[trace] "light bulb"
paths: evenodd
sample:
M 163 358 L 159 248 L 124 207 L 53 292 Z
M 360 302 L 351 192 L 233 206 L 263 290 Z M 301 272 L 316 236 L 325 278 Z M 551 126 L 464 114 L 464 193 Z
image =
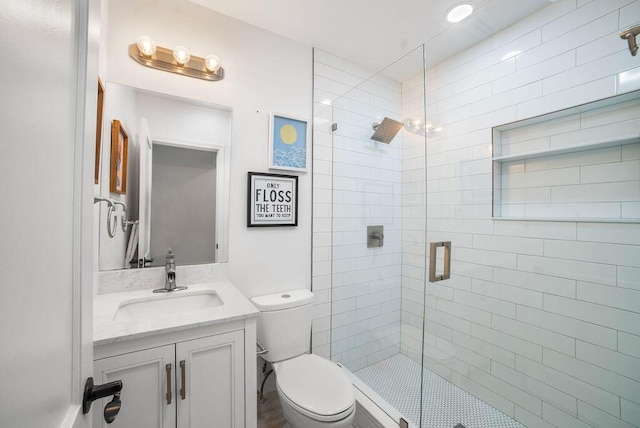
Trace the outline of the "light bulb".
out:
M 417 119 L 411 118 L 409 118 L 404 121 L 404 126 L 406 130 L 413 133 L 417 133 L 424 132 L 424 128 L 422 126 L 422 120 L 418 118 Z
M 467 3 L 462 4 L 458 5 L 453 8 L 448 12 L 447 16 L 447 20 L 452 23 L 458 23 L 466 18 L 471 15 L 474 9 L 472 4 Z
M 178 45 L 180 46 L 176 46 L 173 50 L 173 56 L 176 62 L 181 65 L 184 65 L 189 62 L 190 58 L 190 52 L 188 48 L 184 46 Z
M 157 46 L 154 40 L 148 36 L 140 36 L 137 40 L 137 46 L 141 54 L 148 57 L 152 56 L 156 51 Z
M 206 56 L 204 60 L 206 69 L 211 72 L 217 72 L 221 67 L 221 60 L 218 56 L 211 54 Z

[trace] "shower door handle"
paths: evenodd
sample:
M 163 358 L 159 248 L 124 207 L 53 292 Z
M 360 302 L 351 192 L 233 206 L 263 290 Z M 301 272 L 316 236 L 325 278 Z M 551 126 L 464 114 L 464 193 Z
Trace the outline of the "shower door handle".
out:
M 446 280 L 450 278 L 451 248 L 451 241 L 444 241 L 442 242 L 434 242 L 430 243 L 429 266 L 429 282 L 435 282 L 443 280 Z M 444 273 L 441 275 L 437 275 L 436 272 L 437 250 L 440 247 L 444 247 Z

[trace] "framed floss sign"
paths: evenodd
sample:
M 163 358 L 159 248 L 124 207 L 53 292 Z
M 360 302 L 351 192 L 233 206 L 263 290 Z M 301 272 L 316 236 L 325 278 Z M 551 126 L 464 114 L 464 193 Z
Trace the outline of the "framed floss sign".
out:
M 249 172 L 248 177 L 247 227 L 292 226 L 297 226 L 298 176 Z

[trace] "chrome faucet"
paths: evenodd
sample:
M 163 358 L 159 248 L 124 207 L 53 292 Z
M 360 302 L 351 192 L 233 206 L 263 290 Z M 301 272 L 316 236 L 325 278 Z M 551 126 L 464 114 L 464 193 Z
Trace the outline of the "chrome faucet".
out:
M 186 285 L 178 287 L 176 284 L 176 275 L 175 256 L 171 248 L 169 248 L 165 263 L 165 287 L 163 288 L 153 290 L 154 293 L 169 292 L 177 291 L 187 289 Z
M 168 253 L 166 257 L 165 268 L 166 275 L 165 276 L 165 287 L 168 291 L 172 291 L 176 288 L 175 273 L 175 257 L 173 253 L 171 248 L 169 248 Z

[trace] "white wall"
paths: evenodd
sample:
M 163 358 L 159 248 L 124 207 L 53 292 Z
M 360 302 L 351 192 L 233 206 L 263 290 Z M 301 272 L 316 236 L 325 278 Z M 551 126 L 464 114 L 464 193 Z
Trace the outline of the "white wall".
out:
M 227 109 L 216 106 L 190 102 L 189 100 L 175 97 L 166 97 L 161 94 L 137 91 L 136 102 L 138 116 L 146 117 L 149 128 L 153 140 L 163 141 L 178 145 L 181 143 L 213 148 L 220 147 L 226 147 L 230 146 L 231 122 L 231 112 Z
M 632 57 L 618 33 L 640 18 L 640 2 L 628 0 L 563 0 L 546 8 L 464 52 L 429 68 L 427 79 L 428 117 L 444 126 L 441 134 L 427 140 L 428 241 L 451 240 L 453 248 L 452 279 L 427 288 L 425 366 L 529 427 L 627 427 L 640 425 L 640 225 L 581 221 L 492 221 L 491 127 L 640 88 L 639 79 L 629 79 L 640 71 L 640 57 Z M 638 152 L 631 149 L 624 159 L 637 165 Z M 553 178 L 551 174 L 530 178 L 532 185 Z M 553 159 L 541 160 L 551 167 Z
M 99 181 L 96 193 L 108 198 L 125 203 L 127 207 L 127 217 L 137 219 L 137 203 L 139 183 L 137 181 L 138 145 L 136 136 L 138 132 L 138 115 L 136 107 L 136 93 L 130 88 L 111 84 L 107 81 L 105 88 Z M 99 238 L 94 244 L 99 246 L 99 270 L 123 269 L 125 256 L 130 228 L 125 234 L 121 228 L 122 207 L 119 205 L 115 213 L 117 217 L 116 232 L 113 238 L 109 237 L 106 226 L 108 206 L 103 202 L 98 204 L 100 212 L 98 217 L 94 218 L 94 226 L 100 228 Z M 118 119 L 128 136 L 128 156 L 127 189 L 126 194 L 110 193 L 110 172 L 112 123 L 113 119 Z
M 229 260 L 231 279 L 245 295 L 252 296 L 290 289 L 310 287 L 311 253 L 311 173 L 299 173 L 299 225 L 294 228 L 246 228 L 247 171 L 267 171 L 269 112 L 278 112 L 311 120 L 312 74 L 311 49 L 183 0 L 162 0 L 154 2 L 152 8 L 144 1 L 108 0 L 107 46 L 105 80 L 130 86 L 225 106 L 232 108 L 231 174 Z M 214 52 L 222 58 L 226 78 L 218 82 L 209 82 L 143 67 L 128 57 L 128 46 L 143 34 L 153 37 L 160 46 L 171 47 L 180 43 L 188 46 L 193 54 L 201 56 Z

